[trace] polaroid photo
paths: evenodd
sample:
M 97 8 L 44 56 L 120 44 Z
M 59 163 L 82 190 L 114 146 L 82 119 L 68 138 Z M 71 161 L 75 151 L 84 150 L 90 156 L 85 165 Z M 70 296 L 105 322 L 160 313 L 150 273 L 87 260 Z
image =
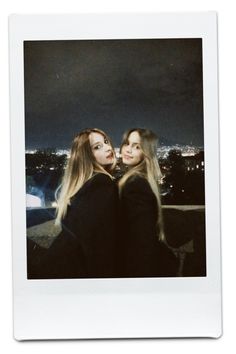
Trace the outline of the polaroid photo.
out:
M 13 15 L 9 18 L 11 130 L 12 200 L 14 318 L 14 335 L 17 340 L 111 338 L 217 337 L 222 335 L 221 302 L 221 274 L 219 174 L 217 49 L 217 13 L 147 14 Z

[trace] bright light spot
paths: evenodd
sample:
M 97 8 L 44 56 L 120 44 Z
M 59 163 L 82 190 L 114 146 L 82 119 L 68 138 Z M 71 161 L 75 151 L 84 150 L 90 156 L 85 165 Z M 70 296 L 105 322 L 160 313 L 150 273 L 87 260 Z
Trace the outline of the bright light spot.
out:
M 191 156 L 195 156 L 195 152 L 183 152 L 180 154 L 184 157 Z
M 50 167 L 50 170 L 54 170 L 55 168 L 54 167 Z
M 197 170 L 199 167 L 198 163 L 196 166 Z
M 26 207 L 30 208 L 37 207 L 42 207 L 42 202 L 40 198 L 36 196 L 30 194 L 26 194 Z
M 118 148 L 113 149 L 115 150 L 115 152 L 116 158 L 120 158 L 120 149 Z
M 57 202 L 55 201 L 54 202 L 53 201 L 51 205 L 53 206 L 51 207 L 57 207 Z

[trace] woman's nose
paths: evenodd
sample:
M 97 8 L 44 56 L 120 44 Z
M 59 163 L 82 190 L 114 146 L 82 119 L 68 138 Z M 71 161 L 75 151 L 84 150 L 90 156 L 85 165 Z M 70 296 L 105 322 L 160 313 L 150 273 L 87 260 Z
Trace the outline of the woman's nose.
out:
M 131 151 L 131 146 L 130 145 L 126 145 L 125 148 L 125 152 L 130 153 Z

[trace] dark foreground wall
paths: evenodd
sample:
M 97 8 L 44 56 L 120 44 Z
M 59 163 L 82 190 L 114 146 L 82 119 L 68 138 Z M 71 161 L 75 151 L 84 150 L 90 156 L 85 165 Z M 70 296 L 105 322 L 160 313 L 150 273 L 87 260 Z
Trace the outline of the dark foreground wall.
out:
M 26 212 L 26 220 L 27 228 L 37 225 L 38 225 L 47 221 L 52 220 L 55 218 L 55 208 L 28 208 Z
M 164 209 L 164 215 L 165 231 L 168 243 L 178 254 L 180 261 L 180 266 L 179 275 L 184 276 L 206 276 L 206 247 L 205 224 L 205 209 L 189 210 Z

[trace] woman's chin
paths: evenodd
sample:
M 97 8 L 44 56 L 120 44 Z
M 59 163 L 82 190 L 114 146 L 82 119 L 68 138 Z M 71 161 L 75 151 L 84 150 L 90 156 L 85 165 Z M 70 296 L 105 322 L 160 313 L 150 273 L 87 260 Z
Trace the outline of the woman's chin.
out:
M 114 160 L 107 162 L 101 165 L 103 168 L 107 169 L 111 168 L 112 164 L 113 166 Z
M 122 163 L 127 166 L 132 166 L 133 165 L 132 161 L 131 161 L 128 159 L 122 159 Z

